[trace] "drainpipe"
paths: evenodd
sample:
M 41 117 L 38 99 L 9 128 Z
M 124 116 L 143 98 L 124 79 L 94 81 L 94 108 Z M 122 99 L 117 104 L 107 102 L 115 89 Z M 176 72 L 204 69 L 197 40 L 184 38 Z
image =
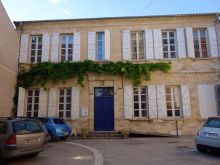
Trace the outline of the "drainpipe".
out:
M 178 138 L 179 134 L 178 125 L 178 121 L 176 119 L 175 123 L 176 129 L 176 135 Z

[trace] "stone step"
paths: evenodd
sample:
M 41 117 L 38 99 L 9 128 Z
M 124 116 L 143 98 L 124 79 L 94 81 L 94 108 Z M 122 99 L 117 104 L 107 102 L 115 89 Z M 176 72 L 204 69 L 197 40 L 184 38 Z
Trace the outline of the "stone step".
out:
M 103 139 L 110 138 L 122 138 L 122 136 L 119 132 L 115 131 L 93 131 L 91 132 L 90 132 L 88 137 L 91 138 L 105 138 Z

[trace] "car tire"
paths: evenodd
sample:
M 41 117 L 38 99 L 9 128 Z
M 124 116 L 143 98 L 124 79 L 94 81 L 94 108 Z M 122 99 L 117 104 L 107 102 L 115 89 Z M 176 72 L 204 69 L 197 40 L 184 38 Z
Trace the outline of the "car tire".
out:
M 208 152 L 207 151 L 207 150 L 204 146 L 197 144 L 197 150 L 202 153 Z
M 0 151 L 0 165 L 4 165 L 4 159 L 2 154 L 1 153 Z
M 40 153 L 34 153 L 27 156 L 31 157 L 35 157 Z

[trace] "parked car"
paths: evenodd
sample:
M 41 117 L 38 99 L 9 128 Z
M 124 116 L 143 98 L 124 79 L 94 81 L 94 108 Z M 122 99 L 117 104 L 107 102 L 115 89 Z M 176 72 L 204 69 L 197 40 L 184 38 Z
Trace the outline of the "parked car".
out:
M 45 126 L 47 130 L 49 135 L 50 135 L 53 140 L 64 139 L 65 139 L 71 135 L 72 134 L 72 130 L 70 126 L 64 121 L 65 120 L 61 118 L 49 117 L 41 117 L 37 119 Z
M 5 159 L 18 157 L 27 155 L 30 156 L 35 156 L 39 153 L 45 149 L 47 143 L 45 139 L 45 133 L 43 129 L 37 120 L 25 118 L 0 118 L 0 161 L 2 165 L 3 163 L 4 158 Z
M 201 129 L 199 130 L 197 135 L 195 139 L 196 146 L 198 151 L 203 152 L 205 152 L 209 150 L 220 150 L 220 117 L 210 117 L 205 123 Z

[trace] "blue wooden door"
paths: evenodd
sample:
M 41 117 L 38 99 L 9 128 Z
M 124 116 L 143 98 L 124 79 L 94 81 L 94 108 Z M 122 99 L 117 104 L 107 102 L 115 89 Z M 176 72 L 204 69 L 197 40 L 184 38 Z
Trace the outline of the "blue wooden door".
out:
M 107 87 L 103 88 L 95 88 L 94 91 L 94 127 L 95 131 L 113 131 L 114 129 L 114 101 L 113 88 Z

